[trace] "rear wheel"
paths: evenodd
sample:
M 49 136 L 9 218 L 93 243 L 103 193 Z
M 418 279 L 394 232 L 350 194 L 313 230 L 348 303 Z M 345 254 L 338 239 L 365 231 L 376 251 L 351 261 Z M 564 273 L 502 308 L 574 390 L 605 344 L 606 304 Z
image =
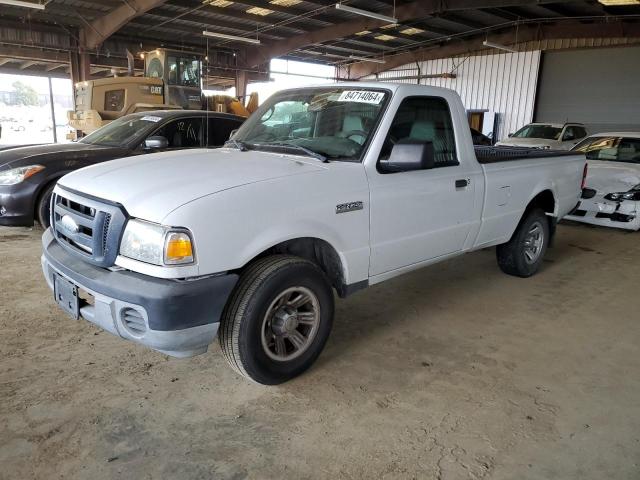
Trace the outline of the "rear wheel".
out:
M 47 186 L 38 198 L 36 209 L 36 213 L 37 219 L 43 229 L 47 229 L 50 224 L 50 206 L 52 193 L 56 183 L 50 184 L 52 185 Z
M 223 354 L 229 363 L 238 373 L 259 383 L 269 385 L 282 383 L 302 373 L 314 363 L 327 341 L 332 325 L 334 305 L 332 290 L 323 272 L 314 264 L 301 258 L 283 255 L 275 255 L 258 260 L 248 268 L 242 276 L 224 311 L 219 331 L 219 339 Z
M 531 210 L 521 222 L 509 242 L 498 246 L 496 251 L 498 264 L 504 273 L 521 277 L 528 277 L 534 274 L 539 270 L 548 246 L 550 235 L 549 220 L 542 209 L 537 208 Z

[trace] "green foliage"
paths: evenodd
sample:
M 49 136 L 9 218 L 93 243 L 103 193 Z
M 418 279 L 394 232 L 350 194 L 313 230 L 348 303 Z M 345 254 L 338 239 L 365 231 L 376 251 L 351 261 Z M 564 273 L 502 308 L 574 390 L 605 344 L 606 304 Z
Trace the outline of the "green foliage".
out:
M 38 94 L 35 89 L 30 86 L 25 84 L 20 81 L 17 81 L 12 84 L 12 86 L 17 95 L 17 103 L 22 105 L 29 106 L 38 106 Z

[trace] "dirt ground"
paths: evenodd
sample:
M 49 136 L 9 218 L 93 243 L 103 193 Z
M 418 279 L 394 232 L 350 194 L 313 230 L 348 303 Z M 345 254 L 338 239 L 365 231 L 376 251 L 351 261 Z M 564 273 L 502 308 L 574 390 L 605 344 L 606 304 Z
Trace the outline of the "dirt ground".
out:
M 114 337 L 83 321 L 73 321 L 55 306 L 40 272 L 40 230 L 0 228 L 0 479 L 112 479 L 284 479 L 326 478 L 363 479 L 640 479 L 640 325 L 638 309 L 640 234 L 576 225 L 560 225 L 555 249 L 550 250 L 541 273 L 530 279 L 514 279 L 499 272 L 492 250 L 478 252 L 419 271 L 371 288 L 337 304 L 336 322 L 326 349 L 310 372 L 281 387 L 262 387 L 236 376 L 227 366 L 216 343 L 207 354 L 184 360 L 173 359 Z

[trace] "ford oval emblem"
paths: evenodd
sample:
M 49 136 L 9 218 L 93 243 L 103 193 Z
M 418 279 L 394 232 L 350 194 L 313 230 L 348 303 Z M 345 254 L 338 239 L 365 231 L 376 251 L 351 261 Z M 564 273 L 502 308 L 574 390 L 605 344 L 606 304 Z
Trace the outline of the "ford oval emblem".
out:
M 66 230 L 72 233 L 78 233 L 80 229 L 78 225 L 75 221 L 71 216 L 67 214 L 62 217 L 60 221 L 61 226 Z

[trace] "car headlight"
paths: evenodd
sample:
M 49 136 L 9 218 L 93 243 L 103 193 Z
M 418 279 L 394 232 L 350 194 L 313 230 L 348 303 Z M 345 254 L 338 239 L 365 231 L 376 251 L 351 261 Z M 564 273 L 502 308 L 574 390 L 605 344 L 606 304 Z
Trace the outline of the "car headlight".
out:
M 178 229 L 135 219 L 127 221 L 120 248 L 120 255 L 155 265 L 179 265 L 190 264 L 194 262 L 193 244 L 190 233 L 184 229 Z
M 621 201 L 625 200 L 640 201 L 640 184 L 634 187 L 626 192 L 622 192 L 610 193 L 604 196 L 605 199 L 613 201 Z
M 43 170 L 45 167 L 41 165 L 32 165 L 28 166 L 20 167 L 0 172 L 0 185 L 12 185 L 17 184 L 25 180 L 31 176 Z

